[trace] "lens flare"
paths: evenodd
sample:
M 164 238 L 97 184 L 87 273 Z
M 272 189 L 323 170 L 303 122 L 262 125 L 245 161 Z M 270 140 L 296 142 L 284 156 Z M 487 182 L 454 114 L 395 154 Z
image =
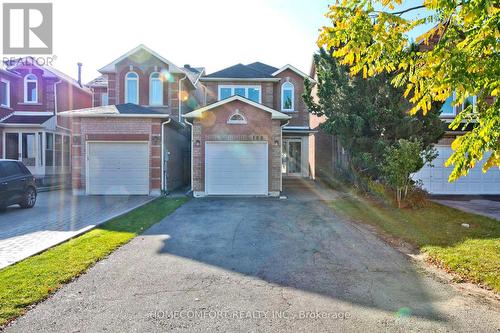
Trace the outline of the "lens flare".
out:
M 172 74 L 166 70 L 162 70 L 160 75 L 161 79 L 165 82 L 174 82 L 174 78 Z
M 179 96 L 180 100 L 184 102 L 188 100 L 189 96 L 189 94 L 185 91 L 181 91 L 179 94 Z
M 402 307 L 397 311 L 396 316 L 399 318 L 403 318 L 410 317 L 412 312 L 410 308 L 406 307 Z

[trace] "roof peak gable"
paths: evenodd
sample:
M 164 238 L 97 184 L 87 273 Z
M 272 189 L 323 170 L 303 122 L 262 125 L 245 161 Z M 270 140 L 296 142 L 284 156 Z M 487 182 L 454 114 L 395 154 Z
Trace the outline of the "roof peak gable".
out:
M 139 45 L 125 53 L 110 63 L 98 70 L 101 74 L 102 73 L 114 72 L 116 64 L 141 50 L 146 52 L 150 54 L 161 61 L 169 65 L 169 71 L 173 73 L 185 73 L 180 68 L 173 63 L 145 45 L 140 43 Z

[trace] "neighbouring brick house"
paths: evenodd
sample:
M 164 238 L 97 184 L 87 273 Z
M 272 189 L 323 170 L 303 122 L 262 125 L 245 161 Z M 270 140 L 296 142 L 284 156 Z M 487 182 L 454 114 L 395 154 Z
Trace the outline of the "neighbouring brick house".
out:
M 190 175 L 189 158 L 190 154 L 189 129 L 179 116 L 199 106 L 195 96 L 200 96 L 198 79 L 203 74 L 203 68 L 179 67 L 172 63 L 144 45 L 140 45 L 98 70 L 103 75 L 87 84 L 93 93 L 92 108 L 65 112 L 62 116 L 71 120 L 72 138 L 72 183 L 75 194 L 103 194 L 154 195 L 172 190 L 188 182 Z
M 39 185 L 56 185 L 68 182 L 71 171 L 70 146 L 70 133 L 69 124 L 56 116 L 61 112 L 69 110 L 83 108 L 91 106 L 91 91 L 76 80 L 50 66 L 39 66 L 32 57 L 25 57 L 0 64 L 0 158 L 13 159 L 22 161 L 35 176 Z
M 192 188 L 195 196 L 216 195 L 263 195 L 278 196 L 282 188 L 282 177 L 313 177 L 309 159 L 309 137 L 312 132 L 309 126 L 309 114 L 301 96 L 304 90 L 304 80 L 314 80 L 289 64 L 279 69 L 259 62 L 247 65 L 238 64 L 199 78 L 203 85 L 204 97 L 202 101 L 205 106 L 185 115 L 192 127 Z

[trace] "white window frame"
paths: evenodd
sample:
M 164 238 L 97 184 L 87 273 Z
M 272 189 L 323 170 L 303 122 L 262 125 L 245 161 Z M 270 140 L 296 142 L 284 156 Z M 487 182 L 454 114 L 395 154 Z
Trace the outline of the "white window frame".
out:
M 109 105 L 109 96 L 107 92 L 105 93 L 101 93 L 101 106 L 104 106 Z M 104 103 L 105 102 L 107 103 Z
M 126 73 L 125 78 L 125 97 L 124 99 L 125 103 L 133 103 L 128 101 L 128 82 L 129 80 L 133 80 L 137 81 L 137 88 L 136 95 L 137 105 L 141 104 L 140 103 L 139 96 L 139 75 L 137 72 L 133 71 L 130 71 Z M 132 73 L 134 74 L 138 77 L 134 78 L 128 78 L 128 75 Z
M 35 74 L 29 73 L 24 78 L 24 103 L 33 104 L 38 103 L 38 79 Z M 34 101 L 30 101 L 27 99 L 28 95 L 28 83 L 32 83 L 33 81 L 35 84 L 35 99 Z M 36 78 L 34 79 L 28 79 L 29 76 L 33 76 Z
M 284 82 L 281 86 L 281 111 L 288 112 L 292 112 L 296 109 L 294 108 L 295 96 L 295 89 L 294 84 L 288 81 L 286 82 Z M 291 108 L 288 109 L 284 107 L 284 94 L 285 90 L 291 90 L 292 93 L 291 98 Z M 291 89 L 290 87 L 291 85 Z
M 238 111 L 240 110 L 236 110 L 236 112 L 231 115 L 228 119 L 227 124 L 247 124 L 247 121 L 245 116 Z M 242 118 L 243 119 L 234 119 L 232 118 L 236 116 L 238 116 Z
M 242 88 L 240 89 L 245 89 L 245 98 L 249 99 L 248 96 L 248 90 L 250 89 L 254 89 L 259 91 L 259 99 L 258 103 L 262 105 L 262 90 L 260 85 L 219 85 L 218 88 L 218 99 L 220 102 L 221 98 L 221 90 L 225 88 L 227 88 L 231 89 L 231 95 L 229 96 L 235 96 L 235 89 Z
M 453 114 L 445 114 L 441 113 L 440 116 L 441 118 L 445 118 L 456 117 L 456 116 L 459 112 L 460 109 L 463 109 L 465 102 L 464 103 L 457 105 L 452 105 Z M 475 95 L 472 96 L 472 101 L 473 109 L 475 112 L 477 100 L 477 96 Z M 456 99 L 456 92 L 454 91 L 452 95 L 452 104 Z
M 161 74 L 158 72 L 153 72 L 150 74 L 149 81 L 149 105 L 154 106 L 160 106 L 164 104 L 163 101 L 163 88 L 164 90 L 163 84 L 163 80 L 161 80 Z M 161 88 L 160 91 L 160 101 L 162 101 L 158 104 L 156 103 L 152 103 L 152 86 L 153 80 L 157 80 L 160 81 Z M 151 77 L 155 74 L 158 74 L 158 78 L 155 78 Z
M 2 107 L 10 108 L 10 81 L 2 78 L 0 81 L 6 84 L 6 104 L 0 104 L 1 108 Z

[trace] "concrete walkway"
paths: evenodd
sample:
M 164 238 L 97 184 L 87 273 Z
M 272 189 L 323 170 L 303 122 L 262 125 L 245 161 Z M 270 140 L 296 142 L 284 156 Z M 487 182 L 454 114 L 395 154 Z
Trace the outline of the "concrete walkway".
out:
M 22 209 L 17 206 L 11 206 L 4 212 L 0 212 L 0 269 L 46 249 L 88 230 L 108 219 L 143 204 L 152 198 L 144 196 L 73 196 L 70 191 L 52 191 L 39 193 L 36 205 L 31 209 Z
M 338 194 L 306 187 L 307 195 L 298 191 L 289 191 L 287 200 L 260 198 L 224 198 L 192 199 L 168 217 L 96 265 L 75 281 L 62 288 L 46 301 L 38 305 L 7 328 L 6 332 L 227 332 L 440 332 L 497 332 L 500 327 L 500 313 L 498 305 L 460 293 L 452 286 L 439 282 L 421 270 L 404 255 L 389 246 L 369 231 L 336 215 L 321 198 L 335 198 Z

